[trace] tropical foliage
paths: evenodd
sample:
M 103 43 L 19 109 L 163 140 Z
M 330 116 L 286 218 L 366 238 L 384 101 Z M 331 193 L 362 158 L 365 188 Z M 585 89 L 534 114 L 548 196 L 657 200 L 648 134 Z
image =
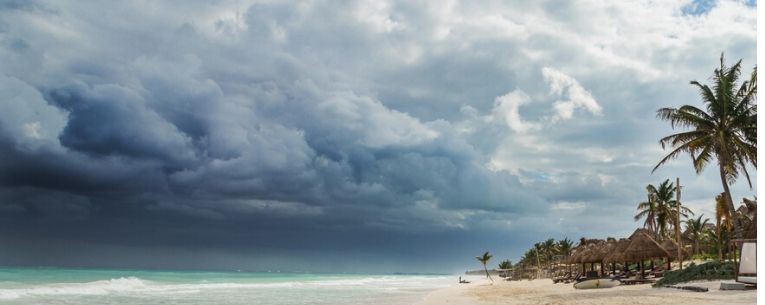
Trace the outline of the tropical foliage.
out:
M 751 180 L 746 166 L 751 165 L 756 169 L 757 161 L 756 125 L 757 109 L 756 100 L 757 88 L 755 67 L 749 79 L 739 83 L 741 64 L 741 60 L 732 66 L 726 66 L 724 56 L 720 56 L 720 68 L 714 70 L 711 86 L 694 81 L 689 82 L 700 91 L 703 109 L 690 105 L 662 108 L 657 111 L 657 117 L 671 123 L 672 128 L 684 128 L 691 129 L 664 137 L 659 141 L 663 148 L 671 147 L 671 151 L 654 166 L 654 171 L 668 161 L 686 153 L 691 156 L 693 167 L 699 174 L 712 160 L 716 159 L 727 209 L 732 217 L 732 224 L 737 237 L 741 234 L 741 225 L 737 219 L 729 186 L 742 175 L 746 178 L 751 189 Z
M 551 270 L 555 262 L 560 258 L 570 255 L 574 247 L 574 242 L 567 237 L 561 240 L 549 239 L 541 242 L 535 243 L 533 247 L 525 251 L 519 260 L 515 265 L 516 278 L 532 276 L 540 276 L 543 270 Z M 525 272 L 525 275 L 520 274 Z
M 504 260 L 498 264 L 498 268 L 501 269 L 510 269 L 512 268 L 512 264 L 510 260 Z
M 720 262 L 725 259 L 732 260 L 733 256 L 732 248 L 730 247 L 733 236 L 732 226 L 728 224 L 731 217 L 727 208 L 719 209 L 714 223 L 702 214 L 693 218 L 689 217 L 694 214 L 690 209 L 684 208 L 681 212 L 681 216 L 686 218 L 681 229 L 684 247 L 689 251 L 692 259 L 702 259 L 719 258 Z M 535 243 L 531 248 L 527 249 L 515 265 L 510 268 L 506 268 L 505 261 L 500 265 L 500 269 L 513 269 L 515 279 L 560 275 L 571 270 L 566 266 L 556 264 L 573 253 L 575 248 L 599 241 L 581 238 L 576 245 L 568 237 L 560 240 L 549 239 Z M 730 272 L 726 269 L 731 263 L 720 263 L 697 268 L 693 272 L 674 276 L 676 280 L 683 279 L 687 277 L 700 279 L 707 275 L 711 278 L 726 278 Z M 640 203 L 641 207 L 666 205 L 676 210 L 676 206 L 668 195 L 674 187 L 670 182 L 664 181 L 658 187 L 650 188 L 653 195 L 648 196 L 653 204 Z M 744 198 L 736 211 L 739 219 L 751 221 L 748 224 L 756 224 L 756 199 Z M 653 214 L 656 215 L 656 228 L 667 227 L 666 231 L 671 232 L 672 225 L 670 220 L 662 226 L 663 219 L 674 217 L 676 212 L 669 214 L 668 208 L 663 210 L 657 208 Z M 657 231 L 657 241 L 662 241 L 666 239 L 675 239 L 674 234 L 662 233 Z M 640 221 L 650 213 L 639 212 L 635 220 Z M 717 196 L 714 204 L 719 206 L 721 201 L 722 196 Z M 696 271 L 706 272 L 704 276 L 699 277 Z M 668 213 L 666 217 L 657 217 L 662 213 Z M 658 196 L 654 193 L 665 193 Z
M 702 220 L 704 214 L 695 219 L 688 219 L 686 222 L 686 232 L 690 235 L 693 240 L 693 247 L 692 254 L 698 254 L 700 251 L 700 243 L 704 234 L 705 227 L 709 222 L 709 218 L 705 218 Z
M 656 187 L 650 183 L 646 188 L 647 194 L 647 201 L 640 202 L 637 208 L 639 212 L 633 217 L 637 222 L 645 217 L 644 227 L 652 233 L 655 239 L 663 239 L 668 237 L 673 230 L 677 217 L 677 202 L 675 198 L 676 186 L 667 179 Z M 689 208 L 680 205 L 680 216 L 686 218 L 693 213 Z
M 682 270 L 670 271 L 665 273 L 663 277 L 652 286 L 656 287 L 661 287 L 669 285 L 697 280 L 731 279 L 734 277 L 734 266 L 732 262 L 724 262 L 715 261 L 697 265 L 691 264 Z

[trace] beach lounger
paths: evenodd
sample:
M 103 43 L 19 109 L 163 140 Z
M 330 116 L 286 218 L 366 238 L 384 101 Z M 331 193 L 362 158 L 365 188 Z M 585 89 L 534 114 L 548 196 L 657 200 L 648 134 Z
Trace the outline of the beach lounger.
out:
M 573 280 L 574 277 L 573 277 L 571 273 L 567 273 L 561 276 L 555 277 L 552 279 L 554 283 L 568 283 Z
M 744 242 L 741 247 L 740 256 L 738 275 L 737 274 L 736 282 L 755 285 L 757 284 L 756 273 L 756 242 Z

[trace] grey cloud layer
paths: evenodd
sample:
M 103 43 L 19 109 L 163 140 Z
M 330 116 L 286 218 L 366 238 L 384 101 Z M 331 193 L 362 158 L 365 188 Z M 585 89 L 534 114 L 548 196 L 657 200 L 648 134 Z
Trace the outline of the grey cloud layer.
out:
M 618 230 L 629 231 L 633 202 L 641 201 L 643 185 L 664 178 L 648 175 L 649 166 L 660 156 L 655 140 L 669 129 L 653 119 L 653 111 L 661 105 L 696 101 L 687 79 L 707 77 L 720 50 L 754 64 L 754 9 L 738 3 L 721 2 L 708 15 L 681 16 L 682 2 L 649 8 L 639 3 L 587 8 L 591 18 L 583 18 L 582 7 L 523 3 L 443 4 L 356 2 L 339 7 L 325 2 L 257 3 L 222 2 L 210 4 L 183 1 L 158 3 L 128 2 L 106 8 L 91 4 L 59 2 L 5 2 L 0 13 L 0 158 L 0 216 L 3 220 L 1 238 L 19 249 L 0 257 L 7 262 L 31 264 L 43 258 L 23 255 L 46 244 L 60 252 L 70 242 L 84 249 L 141 253 L 153 247 L 208 250 L 217 267 L 289 265 L 288 260 L 307 263 L 312 258 L 295 253 L 312 253 L 331 264 L 333 250 L 357 253 L 359 260 L 342 268 L 360 269 L 363 262 L 397 257 L 376 269 L 414 266 L 395 252 L 438 253 L 457 243 L 465 246 L 421 269 L 435 270 L 439 264 L 460 262 L 474 247 L 498 249 L 501 255 L 516 255 L 525 242 L 550 235 L 593 234 L 595 225 L 620 223 Z M 671 172 L 694 184 L 689 165 L 677 163 Z M 625 214 L 619 222 L 586 213 L 598 209 Z M 738 23 L 721 30 L 716 25 L 733 15 Z M 648 28 L 639 17 L 653 16 L 655 23 Z M 57 263 L 81 264 L 75 255 Z M 124 264 L 142 264 L 124 254 Z M 706 198 L 715 192 L 701 190 L 697 198 Z M 716 31 L 702 35 L 696 30 L 709 28 Z

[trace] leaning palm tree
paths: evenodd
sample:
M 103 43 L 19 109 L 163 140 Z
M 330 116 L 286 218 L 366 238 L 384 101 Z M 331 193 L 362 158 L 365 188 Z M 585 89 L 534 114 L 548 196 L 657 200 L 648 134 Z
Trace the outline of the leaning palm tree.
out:
M 735 216 L 735 211 L 729 187 L 743 173 L 751 189 L 751 181 L 746 166 L 751 163 L 756 169 L 756 118 L 757 114 L 756 95 L 756 67 L 752 73 L 750 79 L 739 84 L 741 60 L 729 68 L 724 64 L 724 56 L 720 56 L 720 68 L 714 70 L 712 87 L 693 81 L 689 82 L 699 88 L 706 111 L 691 105 L 685 105 L 678 108 L 662 108 L 657 111 L 657 117 L 670 122 L 673 129 L 678 126 L 692 129 L 659 139 L 663 149 L 671 145 L 672 151 L 657 163 L 653 170 L 684 153 L 688 153 L 691 157 L 695 171 L 699 174 L 712 160 L 716 159 L 728 209 L 733 217 L 734 234 L 740 237 L 740 226 Z
M 476 256 L 475 258 L 480 262 L 483 264 L 484 268 L 487 278 L 489 278 L 493 283 L 493 280 L 490 275 L 487 268 L 487 264 L 492 257 L 492 255 L 487 251 L 481 256 Z
M 700 246 L 700 241 L 703 235 L 705 226 L 708 224 L 709 220 L 708 217 L 702 220 L 703 214 L 698 217 L 699 218 L 693 219 L 688 219 L 686 222 L 686 229 L 692 237 L 694 242 L 693 247 L 693 254 L 698 254 Z

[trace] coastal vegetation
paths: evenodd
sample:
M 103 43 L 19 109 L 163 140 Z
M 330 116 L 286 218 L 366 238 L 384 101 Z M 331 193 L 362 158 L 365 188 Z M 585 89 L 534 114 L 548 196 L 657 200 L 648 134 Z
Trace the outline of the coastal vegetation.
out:
M 647 196 L 648 200 L 638 204 L 638 211 L 640 212 L 633 217 L 637 221 L 645 217 L 644 227 L 647 228 L 655 239 L 666 238 L 670 232 L 674 231 L 675 221 L 677 218 L 677 211 L 678 201 L 674 199 L 677 188 L 669 179 L 667 179 L 660 183 L 658 188 L 651 184 L 646 185 Z M 695 214 L 688 208 L 680 205 L 680 213 L 683 218 Z
M 703 264 L 697 265 L 692 263 L 682 270 L 670 271 L 664 274 L 664 276 L 654 284 L 654 287 L 660 287 L 697 280 L 733 279 L 734 275 L 734 266 L 732 262 L 711 261 Z
M 706 260 L 713 259 L 722 263 L 727 263 L 732 260 L 735 253 L 732 246 L 733 228 L 729 221 L 731 218 L 728 209 L 716 209 L 716 223 L 711 223 L 710 219 L 702 214 L 693 218 L 694 212 L 688 209 L 680 214 L 683 219 L 680 236 L 683 247 L 684 259 L 699 260 Z M 515 279 L 549 277 L 560 275 L 572 269 L 559 267 L 572 264 L 565 259 L 570 257 L 575 250 L 584 249 L 589 245 L 596 244 L 604 245 L 610 242 L 617 242 L 613 237 L 605 240 L 595 239 L 589 239 L 582 237 L 576 245 L 567 238 L 561 240 L 549 239 L 536 243 L 530 248 L 526 250 L 517 263 L 513 265 Z M 664 219 L 657 216 L 655 222 L 643 220 L 644 217 L 635 217 L 635 221 L 641 221 L 644 230 L 658 243 L 663 245 L 676 244 L 675 236 L 666 232 L 673 232 L 672 222 L 668 221 L 663 225 L 668 228 L 663 231 L 654 228 L 661 228 Z M 744 237 L 753 237 L 756 232 L 756 198 L 752 199 L 744 198 L 735 212 L 745 228 Z M 633 270 L 639 269 L 639 264 L 660 266 L 666 263 L 665 259 L 639 261 L 638 264 L 628 264 L 626 269 Z M 639 215 L 647 216 L 651 213 L 643 213 L 648 202 L 644 201 L 638 203 Z M 675 247 L 671 252 L 673 258 L 677 251 Z M 621 261 L 614 266 L 624 267 Z M 659 224 L 652 227 L 652 223 Z M 709 265 L 710 268 L 718 265 Z
M 691 105 L 684 105 L 678 108 L 670 107 L 662 108 L 657 111 L 657 117 L 670 122 L 673 129 L 677 127 L 691 129 L 663 137 L 659 142 L 663 148 L 671 147 L 671 152 L 659 161 L 652 171 L 684 153 L 690 154 L 694 170 L 699 173 L 716 158 L 723 190 L 723 196 L 732 219 L 734 235 L 740 237 L 742 233 L 728 184 L 735 182 L 742 173 L 751 187 L 751 180 L 746 165 L 751 165 L 756 169 L 757 161 L 756 132 L 757 110 L 756 100 L 757 88 L 756 66 L 749 79 L 739 83 L 741 60 L 730 67 L 725 65 L 724 56 L 720 55 L 720 68 L 714 70 L 711 86 L 694 81 L 689 82 L 699 89 L 705 110 Z
M 510 269 L 512 268 L 512 264 L 511 261 L 506 259 L 498 264 L 498 268 L 501 269 Z
M 734 205 L 729 186 L 743 176 L 752 188 L 748 167 L 757 168 L 756 119 L 757 72 L 755 67 L 747 79 L 740 82 L 741 59 L 732 66 L 727 66 L 721 54 L 719 68 L 715 69 L 709 86 L 695 81 L 689 82 L 700 91 L 702 107 L 687 105 L 661 108 L 657 112 L 657 118 L 670 122 L 672 128 L 685 129 L 659 139 L 660 146 L 671 151 L 652 168 L 652 173 L 671 160 L 685 154 L 690 156 L 694 170 L 699 174 L 712 162 L 716 160 L 723 191 L 714 198 L 709 198 L 710 209 L 715 208 L 714 222 L 703 214 L 696 216 L 694 212 L 679 201 L 678 186 L 667 178 L 657 184 L 647 184 L 645 200 L 637 203 L 637 212 L 632 218 L 643 226 L 627 239 L 606 238 L 606 240 L 581 238 L 576 246 L 568 237 L 557 241 L 551 238 L 536 243 L 524 253 L 513 267 L 514 279 L 561 276 L 565 273 L 580 272 L 571 268 L 572 264 L 582 263 L 582 274 L 586 271 L 585 264 L 589 262 L 591 271 L 595 271 L 597 261 L 602 274 L 609 262 L 611 271 L 637 269 L 641 272 L 648 262 L 652 268 L 666 264 L 681 253 L 684 259 L 715 259 L 715 261 L 698 265 L 692 264 L 681 271 L 666 271 L 660 285 L 667 285 L 697 279 L 720 279 L 733 277 L 735 252 L 733 239 L 756 238 L 756 212 L 757 198 L 744 198 L 738 208 Z M 620 255 L 619 251 L 653 253 L 640 255 Z

